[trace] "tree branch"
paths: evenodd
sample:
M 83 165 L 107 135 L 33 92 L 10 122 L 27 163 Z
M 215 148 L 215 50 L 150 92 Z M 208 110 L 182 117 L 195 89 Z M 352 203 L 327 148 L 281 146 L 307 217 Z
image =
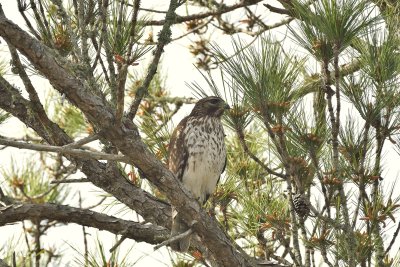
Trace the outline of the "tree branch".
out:
M 0 209 L 0 226 L 25 220 L 52 220 L 64 223 L 75 223 L 84 226 L 96 228 L 100 230 L 105 230 L 112 233 L 117 234 L 124 232 L 127 238 L 133 239 L 139 242 L 145 242 L 151 244 L 157 244 L 163 241 L 169 236 L 169 232 L 166 228 L 150 224 L 144 224 L 126 220 L 96 212 L 91 210 L 77 208 L 61 205 L 45 203 L 46 204 L 21 204 L 8 206 Z
M 100 160 L 108 160 L 130 163 L 130 161 L 127 157 L 123 155 L 109 154 L 100 152 L 90 151 L 79 149 L 69 148 L 66 146 L 61 147 L 48 145 L 37 144 L 15 141 L 3 138 L 0 138 L 0 145 L 9 146 L 21 149 L 27 149 L 37 151 L 54 152 L 62 154 L 68 154 L 77 157 L 84 158 L 88 158 Z
M 252 1 L 241 1 L 238 3 L 228 6 L 222 5 L 220 9 L 192 15 L 184 16 L 177 16 L 173 22 L 173 24 L 177 24 L 193 20 L 197 20 L 206 18 L 212 16 L 219 16 L 226 13 L 230 12 L 243 7 L 248 6 L 254 5 L 262 1 L 260 0 L 254 0 Z M 145 21 L 144 24 L 146 26 L 161 26 L 165 24 L 166 20 L 153 20 L 151 21 Z
M 68 144 L 62 147 L 65 148 L 71 149 L 73 148 L 77 148 L 81 147 L 86 144 L 94 141 L 98 139 L 99 137 L 99 135 L 98 134 L 95 134 L 91 135 L 76 141 L 73 143 Z

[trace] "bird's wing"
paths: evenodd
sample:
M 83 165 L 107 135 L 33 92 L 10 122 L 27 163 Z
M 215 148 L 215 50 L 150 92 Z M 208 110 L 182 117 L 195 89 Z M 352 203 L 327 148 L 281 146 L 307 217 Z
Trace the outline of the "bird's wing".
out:
M 169 156 L 168 165 L 170 170 L 178 179 L 182 181 L 183 172 L 187 164 L 188 156 L 188 150 L 184 141 L 185 135 L 185 130 L 188 118 L 186 117 L 180 122 L 173 132 L 169 146 Z

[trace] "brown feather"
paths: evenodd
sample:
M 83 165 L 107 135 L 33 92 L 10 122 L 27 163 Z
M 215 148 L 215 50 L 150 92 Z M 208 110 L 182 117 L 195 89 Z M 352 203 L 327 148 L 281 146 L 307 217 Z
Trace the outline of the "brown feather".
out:
M 226 165 L 226 157 L 223 128 L 220 120 L 224 110 L 230 107 L 220 98 L 214 96 L 203 98 L 197 102 L 189 116 L 185 117 L 177 126 L 172 135 L 169 147 L 169 156 L 168 165 L 170 170 L 176 177 L 179 180 L 202 202 L 206 201 L 210 194 L 212 194 Z M 171 236 L 175 236 L 186 231 L 189 227 L 181 217 L 180 213 L 172 206 L 172 221 Z M 170 244 L 172 249 L 183 252 L 187 251 L 190 244 L 190 235 L 178 241 Z

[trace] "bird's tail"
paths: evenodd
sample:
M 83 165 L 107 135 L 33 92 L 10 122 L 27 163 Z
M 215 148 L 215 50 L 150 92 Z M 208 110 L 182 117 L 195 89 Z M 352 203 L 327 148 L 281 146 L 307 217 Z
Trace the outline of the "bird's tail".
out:
M 182 220 L 180 215 L 174 207 L 172 207 L 172 222 L 171 233 L 171 237 L 181 234 L 188 230 L 189 228 L 186 223 Z M 190 235 L 171 243 L 170 245 L 173 250 L 181 252 L 187 252 L 188 249 L 190 245 L 190 241 L 191 237 Z

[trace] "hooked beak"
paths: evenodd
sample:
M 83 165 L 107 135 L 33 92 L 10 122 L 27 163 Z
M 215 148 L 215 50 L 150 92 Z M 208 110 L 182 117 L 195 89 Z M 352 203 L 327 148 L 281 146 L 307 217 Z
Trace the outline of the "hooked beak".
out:
M 225 102 L 224 109 L 227 110 L 232 108 L 227 104 Z

